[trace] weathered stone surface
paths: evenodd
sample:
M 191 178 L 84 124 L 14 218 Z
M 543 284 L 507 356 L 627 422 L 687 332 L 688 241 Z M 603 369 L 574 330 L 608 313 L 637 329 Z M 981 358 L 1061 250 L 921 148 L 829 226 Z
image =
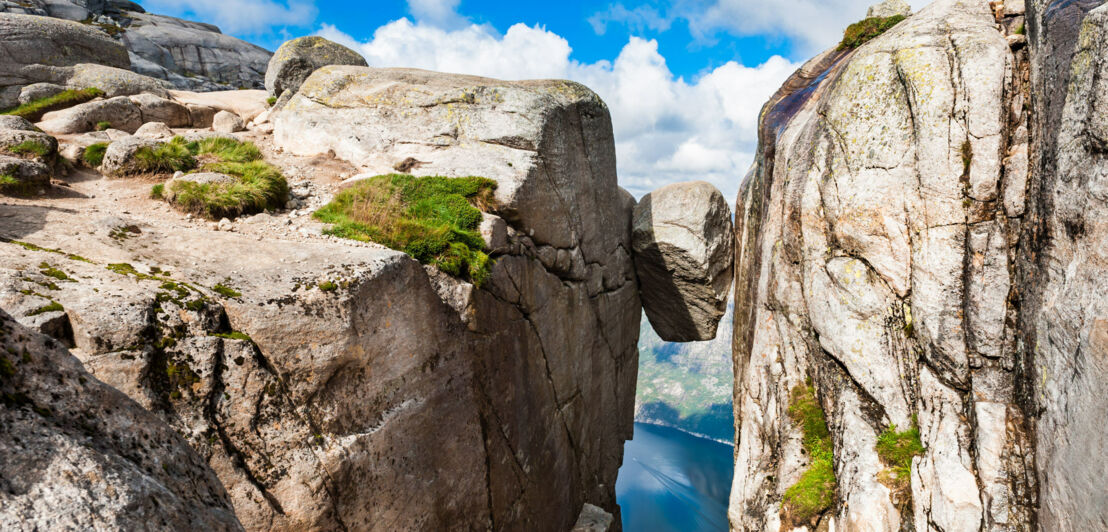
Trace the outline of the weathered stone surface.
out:
M 646 195 L 634 208 L 632 222 L 632 247 L 644 309 L 654 329 L 663 340 L 677 342 L 704 341 L 715 337 L 718 324 L 726 310 L 733 272 L 733 231 L 730 210 L 722 194 L 711 184 L 702 181 L 667 185 Z
M 10 176 L 20 183 L 16 191 L 25 191 L 25 187 L 42 187 L 48 185 L 51 175 L 51 171 L 49 167 L 41 162 L 0 154 L 0 175 Z
M 0 129 L 9 130 L 36 131 L 36 129 L 34 125 L 22 117 L 10 115 L 0 115 Z
M 190 111 L 186 106 L 171 100 L 150 94 L 140 94 L 129 98 L 139 107 L 142 123 L 153 122 L 160 122 L 172 128 L 179 128 L 191 126 Z
M 613 521 L 613 515 L 591 504 L 586 503 L 582 509 L 580 515 L 571 532 L 607 532 L 610 528 Z
M 1040 478 L 1038 524 L 1041 530 L 1075 531 L 1101 529 L 1108 520 L 1108 493 L 1101 487 L 1108 474 L 1108 461 L 1101 458 L 1108 452 L 1103 426 L 1108 411 L 1108 297 L 1108 159 L 1105 148 L 1108 144 L 1108 8 L 1097 1 L 1055 2 L 1032 0 L 1026 6 L 1032 56 L 1032 177 L 1028 189 L 1038 193 L 1028 197 L 1025 232 L 1020 242 L 1023 254 L 1017 279 L 1024 308 L 1021 317 L 1021 368 L 1028 373 L 1027 401 L 1036 407 L 1037 416 L 1035 465 Z
M 121 96 L 104 100 L 96 100 L 74 106 L 63 110 L 47 113 L 37 125 L 42 129 L 53 134 L 67 134 L 87 132 L 97 129 L 98 124 L 102 122 L 108 122 L 112 128 L 122 130 L 133 134 L 143 123 L 140 108 L 127 97 Z
M 147 93 L 163 97 L 167 95 L 166 90 L 172 87 L 168 82 L 139 74 L 125 69 L 97 64 L 82 63 L 67 69 L 57 70 L 54 79 L 72 89 L 81 89 L 89 87 L 99 88 L 109 97 L 132 95 L 143 93 Z
M 57 71 L 81 63 L 97 63 L 126 69 L 130 65 L 125 48 L 105 34 L 85 25 L 60 19 L 20 14 L 0 13 L 0 35 L 5 36 L 0 42 L 0 109 L 16 105 L 22 86 L 38 82 L 55 81 Z
M 904 0 L 885 0 L 882 2 L 874 5 L 869 8 L 866 15 L 867 18 L 878 17 L 907 16 L 911 14 L 911 6 Z
M 153 139 L 134 137 L 129 137 L 111 142 L 105 152 L 100 171 L 107 176 L 122 176 L 132 172 L 134 163 L 134 155 L 140 148 L 155 148 L 163 143 Z
M 123 42 L 133 55 L 142 60 L 134 62 L 140 73 L 172 82 L 177 88 L 210 90 L 229 87 L 262 89 L 266 66 L 272 54 L 264 49 L 236 38 L 223 34 L 213 25 L 188 21 L 160 15 L 129 13 L 127 17 L 134 19 L 122 35 Z
M 20 104 L 25 104 L 37 100 L 55 95 L 66 90 L 64 86 L 51 83 L 34 83 L 21 88 L 18 99 Z
M 0 431 L 0 528 L 7 530 L 60 530 L 177 529 L 242 530 L 232 511 L 226 491 L 208 465 L 169 426 L 113 388 L 95 379 L 58 341 L 26 328 L 0 309 L 0 368 L 0 391 L 7 400 L 0 404 L 0 419 L 5 430 Z
M 173 131 L 165 124 L 161 122 L 148 122 L 140 127 L 134 134 L 135 137 L 163 140 L 171 139 L 174 135 Z
M 307 36 L 287 41 L 277 50 L 269 61 L 265 74 L 265 87 L 270 96 L 278 96 L 287 90 L 295 93 L 309 76 L 320 67 L 332 65 L 368 66 L 366 60 L 358 53 L 346 47 L 318 36 Z
M 44 158 L 51 158 L 57 154 L 58 143 L 55 138 L 42 132 L 19 129 L 6 129 L 0 128 L 0 153 L 5 153 L 27 157 Z M 45 150 L 46 154 L 40 155 L 32 152 L 16 153 L 11 150 L 32 144 Z
M 219 111 L 213 116 L 212 127 L 213 130 L 220 133 L 233 133 L 245 130 L 244 121 L 236 114 L 226 111 Z
M 808 523 L 791 522 L 782 511 L 784 495 L 809 463 L 798 442 L 801 434 L 788 415 L 791 389 L 810 380 L 829 420 L 837 479 L 834 504 L 821 516 L 820 525 L 849 530 L 1005 530 L 1030 528 L 1035 514 L 1027 495 L 1035 490 L 1026 406 L 1016 396 L 1024 381 L 1013 354 L 1016 309 L 1011 293 L 1020 213 L 1004 211 L 1021 203 L 1026 192 L 1017 157 L 1026 149 L 1026 95 L 1020 71 L 1027 54 L 1011 50 L 986 1 L 938 0 L 855 51 L 829 51 L 808 62 L 769 102 L 762 113 L 760 154 L 741 190 L 736 215 L 735 377 L 736 463 L 729 518 L 735 530 L 788 529 Z M 881 482 L 889 466 L 876 453 L 877 436 L 894 423 L 900 431 L 918 421 L 924 453 L 913 460 L 910 489 Z

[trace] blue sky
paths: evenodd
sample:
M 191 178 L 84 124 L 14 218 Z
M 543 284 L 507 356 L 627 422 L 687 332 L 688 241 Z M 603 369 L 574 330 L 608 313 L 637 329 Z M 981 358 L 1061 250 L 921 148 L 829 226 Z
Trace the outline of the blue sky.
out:
M 344 1 L 311 0 L 140 0 L 148 11 L 218 24 L 224 32 L 273 50 L 287 39 L 316 33 L 351 47 L 364 55 L 371 66 L 421 68 L 509 79 L 564 78 L 582 82 L 598 93 L 611 107 L 621 185 L 638 196 L 669 182 L 701 179 L 710 181 L 732 199 L 756 149 L 756 120 L 761 105 L 804 60 L 836 43 L 846 25 L 863 17 L 871 0 L 630 0 L 611 2 L 556 1 L 550 2 L 471 0 Z M 917 10 L 927 2 L 910 1 Z

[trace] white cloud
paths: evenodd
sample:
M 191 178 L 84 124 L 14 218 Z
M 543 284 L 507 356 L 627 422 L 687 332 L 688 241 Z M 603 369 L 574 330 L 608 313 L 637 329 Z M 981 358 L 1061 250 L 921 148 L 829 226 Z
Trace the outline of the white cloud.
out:
M 488 26 L 472 25 L 453 31 L 401 18 L 377 29 L 370 41 L 359 43 L 333 26 L 324 25 L 318 34 L 362 52 L 371 66 L 385 67 L 402 66 L 507 79 L 562 78 L 582 82 L 598 93 L 610 107 L 615 134 L 620 184 L 638 196 L 667 183 L 702 179 L 716 184 L 731 201 L 752 160 L 757 140 L 757 120 L 760 107 L 798 65 L 776 56 L 754 68 L 731 61 L 691 81 L 672 75 L 655 41 L 632 37 L 615 60 L 584 64 L 570 59 L 571 47 L 565 39 L 541 27 L 516 24 L 500 35 Z
M 157 13 L 178 16 L 188 16 L 215 24 L 228 33 L 260 34 L 280 26 L 304 27 L 313 25 L 318 12 L 313 0 L 144 0 L 140 3 L 149 11 Z
M 409 10 L 416 20 L 440 27 L 456 28 L 464 25 L 468 21 L 457 13 L 457 8 L 461 0 L 408 0 Z
M 707 8 L 685 14 L 693 33 L 703 36 L 722 31 L 743 35 L 767 34 L 781 36 L 793 40 L 800 55 L 810 55 L 831 46 L 842 39 L 842 33 L 849 24 L 864 18 L 868 7 L 880 0 L 714 0 Z M 913 9 L 917 10 L 929 4 L 931 0 L 910 0 Z
M 609 23 L 615 23 L 623 25 L 631 29 L 633 33 L 642 34 L 647 30 L 658 31 L 667 31 L 673 22 L 672 18 L 664 16 L 651 6 L 644 5 L 629 9 L 622 4 L 611 5 L 607 10 L 593 14 L 588 20 L 594 31 L 599 35 L 605 34 Z

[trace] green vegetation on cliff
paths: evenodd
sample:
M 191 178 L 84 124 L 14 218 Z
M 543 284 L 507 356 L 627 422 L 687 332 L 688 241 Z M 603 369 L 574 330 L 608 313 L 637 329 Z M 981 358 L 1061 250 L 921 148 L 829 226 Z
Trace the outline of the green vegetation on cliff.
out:
M 882 34 L 905 19 L 906 17 L 902 15 L 896 15 L 891 17 L 873 17 L 865 19 L 850 25 L 844 32 L 844 37 L 838 48 L 840 50 L 851 50 L 857 48 L 866 42 Z
M 792 390 L 788 412 L 789 417 L 801 430 L 803 437 L 802 444 L 810 459 L 809 467 L 795 484 L 786 490 L 784 497 L 785 507 L 788 517 L 798 524 L 807 522 L 830 507 L 833 501 L 836 478 L 834 471 L 832 443 L 824 412 L 816 396 L 814 387 L 809 383 L 805 385 L 798 385 Z
M 333 201 L 313 214 L 316 219 L 332 225 L 325 233 L 354 240 L 375 242 L 409 254 L 423 263 L 434 265 L 450 275 L 471 280 L 479 286 L 485 281 L 492 265 L 479 230 L 483 211 L 488 210 L 494 201 L 495 181 L 479 177 L 450 178 L 437 176 L 421 177 L 392 173 L 367 179 L 336 195 Z
M 908 494 L 904 501 L 911 501 L 910 489 L 912 460 L 915 456 L 922 455 L 926 450 L 922 444 L 917 421 L 913 415 L 912 426 L 907 430 L 898 432 L 896 424 L 890 425 L 878 438 L 875 448 L 879 456 L 890 467 L 879 474 L 879 480 L 892 489 L 898 498 L 902 494 Z
M 19 116 L 33 122 L 37 122 L 47 112 L 68 108 L 78 104 L 87 102 L 99 96 L 103 96 L 104 92 L 96 88 L 88 88 L 79 90 L 69 90 L 47 97 L 36 100 L 5 111 L 0 114 Z

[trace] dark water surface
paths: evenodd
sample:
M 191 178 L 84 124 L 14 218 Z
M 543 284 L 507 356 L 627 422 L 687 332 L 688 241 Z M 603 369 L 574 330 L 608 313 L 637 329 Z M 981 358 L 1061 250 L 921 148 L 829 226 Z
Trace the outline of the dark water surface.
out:
M 616 485 L 617 500 L 621 508 L 624 532 L 680 532 L 727 531 L 727 505 L 733 471 L 733 447 L 707 439 L 696 437 L 682 431 L 650 424 L 635 423 L 634 440 L 626 442 L 623 462 Z

